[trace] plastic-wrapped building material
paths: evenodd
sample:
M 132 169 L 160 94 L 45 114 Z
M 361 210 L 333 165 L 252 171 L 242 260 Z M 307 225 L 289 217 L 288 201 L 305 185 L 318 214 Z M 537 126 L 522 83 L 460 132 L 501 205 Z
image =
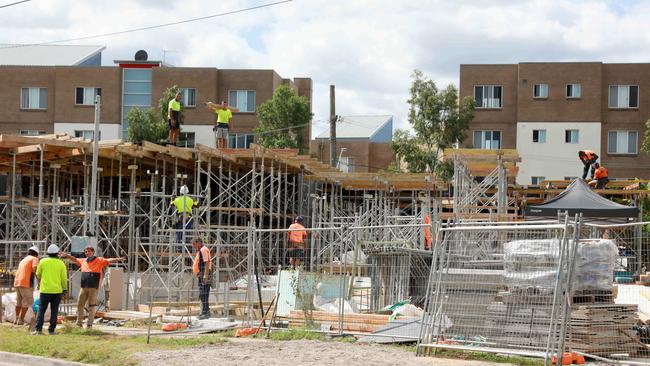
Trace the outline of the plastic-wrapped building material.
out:
M 551 290 L 555 287 L 555 283 L 560 243 L 559 239 L 530 239 L 528 240 L 515 240 L 504 244 L 504 267 L 506 284 L 511 291 L 523 290 L 528 292 L 537 290 L 540 291 Z
M 560 243 L 559 239 L 534 239 L 532 240 L 516 240 L 504 244 L 504 265 L 506 286 L 512 291 L 535 293 L 552 291 L 555 285 Z M 576 260 L 573 290 L 578 291 L 594 290 L 607 291 L 612 290 L 612 276 L 618 251 L 614 241 L 606 239 L 599 239 L 595 240 L 584 240 L 579 242 L 576 254 Z M 569 245 L 574 243 L 570 240 Z

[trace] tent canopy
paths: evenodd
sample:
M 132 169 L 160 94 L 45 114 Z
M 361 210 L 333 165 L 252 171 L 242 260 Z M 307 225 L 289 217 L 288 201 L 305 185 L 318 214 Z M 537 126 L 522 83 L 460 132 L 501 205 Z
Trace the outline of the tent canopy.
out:
M 585 217 L 597 217 L 601 218 L 614 217 L 637 218 L 639 211 L 637 207 L 632 207 L 619 204 L 609 200 L 592 191 L 590 187 L 581 179 L 576 179 L 562 192 L 557 196 L 541 204 L 528 206 L 525 212 L 526 216 L 557 216 L 558 211 L 562 212 L 567 210 L 570 217 L 580 212 Z

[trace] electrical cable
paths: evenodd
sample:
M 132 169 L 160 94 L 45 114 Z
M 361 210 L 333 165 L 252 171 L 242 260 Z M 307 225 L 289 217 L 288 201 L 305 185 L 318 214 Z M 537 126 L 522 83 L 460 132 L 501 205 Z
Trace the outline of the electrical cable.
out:
M 119 31 L 107 33 L 60 40 L 31 44 L 12 45 L 10 46 L 0 47 L 0 49 L 5 48 L 17 48 L 31 46 L 47 45 L 51 44 L 77 41 L 111 36 L 135 32 L 166 27 L 187 23 L 235 14 L 258 9 L 274 6 L 293 1 L 294 0 L 283 0 L 275 2 L 226 12 L 206 16 L 167 23 Z
M 20 1 L 16 1 L 16 2 L 3 5 L 0 5 L 0 8 L 4 8 L 9 7 L 15 5 L 16 5 L 30 1 L 32 0 L 22 0 Z

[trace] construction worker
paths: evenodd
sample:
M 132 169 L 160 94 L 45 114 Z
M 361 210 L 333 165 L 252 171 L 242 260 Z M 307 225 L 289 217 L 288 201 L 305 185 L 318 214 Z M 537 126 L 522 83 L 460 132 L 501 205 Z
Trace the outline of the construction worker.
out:
M 581 179 L 585 180 L 590 170 L 590 167 L 597 161 L 599 157 L 595 152 L 588 150 L 581 151 L 577 152 L 580 159 L 584 166 L 583 174 Z M 594 172 L 594 168 L 592 168 L 590 175 L 593 176 Z
M 590 186 L 594 186 L 598 189 L 604 189 L 609 181 L 608 174 L 608 170 L 603 166 L 598 163 L 594 163 L 595 172 L 593 177 L 594 179 L 588 183 Z
M 169 101 L 168 106 L 168 126 L 169 130 L 168 135 L 168 139 L 170 144 L 177 144 L 178 139 L 180 130 L 180 114 L 181 106 L 180 102 L 182 94 L 179 92 L 177 92 L 174 98 Z
M 84 248 L 85 259 L 80 259 L 62 252 L 61 257 L 69 259 L 81 267 L 81 286 L 77 304 L 77 325 L 82 328 L 86 303 L 88 306 L 88 311 L 87 328 L 92 328 L 98 302 L 98 293 L 101 282 L 104 269 L 110 264 L 125 260 L 127 257 L 113 258 L 105 258 L 95 256 L 95 248 L 89 245 Z
M 210 275 L 212 268 L 212 266 L 210 250 L 204 246 L 200 238 L 195 238 L 192 242 L 192 246 L 197 251 L 193 263 L 193 274 L 198 277 L 199 295 L 199 299 L 201 303 L 201 313 L 198 318 L 201 319 L 205 319 L 210 318 L 209 300 L 209 296 L 211 284 Z
M 294 268 L 298 268 L 305 257 L 305 253 L 307 234 L 303 225 L 303 216 L 296 216 L 294 223 L 289 226 L 290 231 L 288 231 L 288 241 L 287 254 L 289 258 L 289 264 Z
M 185 230 L 188 230 L 192 228 L 192 222 L 191 218 L 193 206 L 198 203 L 188 196 L 189 190 L 187 186 L 183 185 L 179 191 L 180 195 L 172 200 L 172 203 L 175 207 L 178 215 L 177 228 L 177 242 L 181 243 L 183 239 L 182 236 L 183 222 L 185 222 Z
M 38 256 L 39 251 L 37 246 L 33 246 L 28 249 L 28 255 L 21 260 L 15 275 L 14 286 L 16 290 L 17 296 L 15 311 L 16 317 L 14 323 L 16 325 L 20 325 L 24 324 L 24 319 L 28 310 L 32 305 L 34 301 L 33 295 L 36 272 L 39 261 Z
M 229 130 L 229 124 L 232 117 L 232 112 L 239 112 L 239 109 L 227 105 L 225 101 L 222 101 L 220 105 L 214 104 L 216 103 L 206 102 L 206 106 L 211 110 L 215 112 L 217 120 L 217 125 L 213 129 L 215 132 L 216 142 L 216 146 L 221 149 L 226 148 Z
M 431 225 L 430 215 L 426 213 L 424 220 L 424 224 L 428 226 L 423 227 L 425 228 L 424 229 L 425 249 L 430 249 L 431 245 L 431 230 L 430 223 Z
M 62 298 L 63 293 L 67 291 L 67 270 L 64 261 L 59 258 L 59 246 L 52 244 L 48 247 L 46 252 L 48 256 L 40 261 L 37 267 L 36 276 L 39 281 L 40 292 L 38 313 L 36 322 L 35 329 L 32 333 L 34 335 L 42 334 L 45 313 L 49 305 L 50 308 L 50 315 L 48 333 L 51 335 L 55 334 L 59 306 Z

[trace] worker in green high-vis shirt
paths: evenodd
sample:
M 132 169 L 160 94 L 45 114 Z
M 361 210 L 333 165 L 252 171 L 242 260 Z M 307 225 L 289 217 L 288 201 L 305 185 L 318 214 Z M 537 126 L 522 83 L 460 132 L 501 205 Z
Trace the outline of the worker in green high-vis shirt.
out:
M 168 126 L 169 130 L 168 135 L 168 140 L 170 144 L 176 145 L 177 143 L 180 131 L 180 114 L 181 106 L 180 101 L 182 96 L 180 92 L 177 92 L 174 98 L 169 101 L 168 106 Z
M 232 117 L 232 112 L 239 112 L 239 109 L 227 105 L 225 101 L 222 101 L 220 105 L 210 102 L 206 102 L 207 107 L 215 112 L 217 120 L 217 125 L 213 129 L 216 133 L 216 146 L 221 149 L 225 148 L 227 146 L 226 142 L 228 138 L 229 128 Z

